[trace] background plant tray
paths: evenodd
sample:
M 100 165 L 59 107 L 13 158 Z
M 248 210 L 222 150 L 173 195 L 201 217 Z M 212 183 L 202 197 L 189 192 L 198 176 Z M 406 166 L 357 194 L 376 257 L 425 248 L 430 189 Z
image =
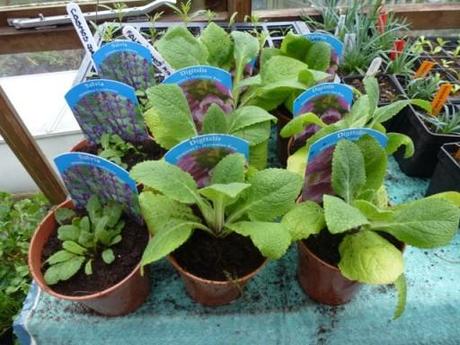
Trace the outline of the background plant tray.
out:
M 292 345 L 323 344 L 410 345 L 458 344 L 460 336 L 460 235 L 458 235 L 451 246 L 439 250 L 425 251 L 409 247 L 405 252 L 406 270 L 408 285 L 408 302 L 405 314 L 398 321 L 391 321 L 396 301 L 394 289 L 389 286 L 364 286 L 349 304 L 338 307 L 321 306 L 310 299 L 303 293 L 296 279 L 297 259 L 297 249 L 293 246 L 285 257 L 276 262 L 270 262 L 248 285 L 242 298 L 232 304 L 215 308 L 203 307 L 191 301 L 186 294 L 181 279 L 165 259 L 151 267 L 152 291 L 148 300 L 138 311 L 125 317 L 109 318 L 96 315 L 81 305 L 55 299 L 43 293 L 31 294 L 19 319 L 16 323 L 16 333 L 21 332 L 22 344 L 28 344 L 27 331 L 37 344 L 53 345 L 160 344 L 164 345 L 189 344 L 211 345 L 220 344 L 265 344 L 287 344 Z M 429 181 L 422 179 L 410 178 L 401 173 L 395 161 L 391 159 L 389 173 L 386 183 L 392 202 L 397 203 L 422 197 Z M 273 154 L 270 163 L 276 164 Z

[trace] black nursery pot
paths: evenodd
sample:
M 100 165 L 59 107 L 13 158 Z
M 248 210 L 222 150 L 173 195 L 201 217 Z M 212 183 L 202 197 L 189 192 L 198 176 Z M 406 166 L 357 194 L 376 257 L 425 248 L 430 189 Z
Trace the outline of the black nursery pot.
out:
M 427 196 L 438 193 L 449 191 L 455 191 L 460 192 L 460 162 L 457 161 L 454 156 L 456 152 L 460 149 L 460 143 L 449 144 L 443 145 L 438 155 L 438 162 L 426 194 Z
M 13 334 L 13 330 L 10 326 L 0 337 L 0 344 L 5 345 L 13 345 L 14 343 Z
M 426 124 L 416 112 L 412 106 L 408 106 L 403 111 L 402 118 L 400 122 L 400 132 L 407 135 L 413 140 L 415 148 L 415 154 L 409 159 L 404 158 L 404 149 L 400 148 L 394 155 L 401 169 L 406 175 L 416 177 L 431 177 L 436 167 L 438 153 L 442 145 L 460 141 L 460 135 L 450 135 L 433 133 Z

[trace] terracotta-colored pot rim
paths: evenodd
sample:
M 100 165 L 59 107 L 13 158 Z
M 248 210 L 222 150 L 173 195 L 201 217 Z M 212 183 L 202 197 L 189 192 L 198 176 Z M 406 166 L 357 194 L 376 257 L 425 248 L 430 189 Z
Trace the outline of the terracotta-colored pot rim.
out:
M 268 260 L 267 257 L 256 269 L 242 277 L 233 280 L 223 281 L 211 280 L 199 277 L 193 274 L 186 270 L 181 266 L 179 264 L 172 254 L 167 256 L 168 261 L 180 272 L 185 275 L 189 278 L 199 281 L 200 283 L 218 285 L 224 286 L 234 282 L 240 283 L 250 279 L 254 276 L 264 267 Z
M 88 295 L 78 296 L 74 296 L 64 295 L 54 291 L 52 288 L 45 283 L 43 274 L 40 272 L 42 279 L 37 279 L 33 270 L 30 270 L 32 275 L 34 279 L 38 284 L 42 290 L 55 297 L 62 299 L 74 301 L 83 301 L 90 300 L 102 297 L 118 289 L 122 285 L 124 284 L 140 271 L 141 266 L 139 262 L 133 270 L 123 279 L 119 282 L 112 286 L 104 290 Z M 61 208 L 71 200 L 69 199 L 58 205 L 55 209 L 51 210 L 39 225 L 32 238 L 30 243 L 30 247 L 28 255 L 28 263 L 29 267 L 32 267 L 32 263 L 31 254 L 32 248 L 41 229 L 43 224 L 48 217 L 54 217 L 55 211 L 59 208 Z M 40 263 L 40 267 L 43 265 Z
M 336 266 L 330 264 L 325 261 L 312 252 L 304 242 L 304 240 L 301 240 L 297 243 L 301 246 L 302 246 L 305 251 L 314 258 L 319 261 L 324 265 L 333 270 L 339 273 L 341 273 L 340 269 Z

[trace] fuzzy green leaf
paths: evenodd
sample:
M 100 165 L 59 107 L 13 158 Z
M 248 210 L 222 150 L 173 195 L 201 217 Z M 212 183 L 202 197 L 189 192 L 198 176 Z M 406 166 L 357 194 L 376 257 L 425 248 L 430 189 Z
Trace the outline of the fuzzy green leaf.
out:
M 359 97 L 353 105 L 349 113 L 344 116 L 343 120 L 347 125 L 347 127 L 352 128 L 360 128 L 365 126 L 370 119 L 371 114 L 370 111 L 370 103 L 368 94 L 363 96 Z
M 451 191 L 447 192 L 443 192 L 432 195 L 431 195 L 427 198 L 432 198 L 443 199 L 449 201 L 451 204 L 456 206 L 456 207 L 460 208 L 460 193 L 458 192 Z
M 327 42 L 314 42 L 307 52 L 305 60 L 310 69 L 321 71 L 325 71 L 329 68 L 331 59 L 331 47 Z
M 242 215 L 247 214 L 251 220 L 270 221 L 274 219 L 278 216 L 282 216 L 295 206 L 295 201 L 300 192 L 303 182 L 301 177 L 293 173 L 280 169 L 268 169 L 258 172 L 249 178 L 249 183 L 252 185 L 248 192 L 248 198 L 245 203 L 240 206 L 236 212 L 237 214 Z
M 199 190 L 199 193 L 207 198 L 212 201 L 221 200 L 226 204 L 233 201 L 245 190 L 251 186 L 251 185 L 243 183 L 231 183 L 227 184 L 214 184 L 203 188 Z
M 85 260 L 85 257 L 81 256 L 76 256 L 69 260 L 50 266 L 46 271 L 44 275 L 44 279 L 48 285 L 53 285 L 59 282 L 59 281 L 63 281 L 67 280 L 73 276 L 79 271 Z
M 350 141 L 342 140 L 338 142 L 333 154 L 332 167 L 332 185 L 335 192 L 347 202 L 351 202 L 366 182 L 366 174 L 363 155 L 358 145 Z
M 297 205 L 287 213 L 284 216 L 281 222 L 288 230 L 293 241 L 298 241 L 303 239 L 307 239 L 310 235 L 319 233 L 326 225 L 323 210 L 319 205 L 311 201 L 307 201 Z
M 75 211 L 71 209 L 65 208 L 58 208 L 55 212 L 55 218 L 59 225 L 60 224 L 61 225 L 70 223 L 70 222 L 76 215 Z
M 202 134 L 214 134 L 218 133 L 223 134 L 227 133 L 228 129 L 226 116 L 223 110 L 216 104 L 212 104 L 205 115 L 203 121 L 203 125 Z
M 385 221 L 376 221 L 371 223 L 371 229 L 384 231 L 392 235 L 401 241 L 410 245 L 421 248 L 433 248 L 448 245 L 455 235 L 457 231 L 460 218 L 460 209 L 455 206 L 447 200 L 432 198 L 428 198 L 415 201 L 401 207 L 396 208 L 393 218 Z
M 184 25 L 177 25 L 169 28 L 165 35 L 161 39 L 157 41 L 155 45 L 162 56 L 174 69 L 180 69 L 186 67 L 198 65 L 207 65 L 208 53 L 205 45 L 194 37 Z
M 291 242 L 291 237 L 288 230 L 284 225 L 279 223 L 248 221 L 243 221 L 227 225 L 229 229 L 243 236 L 249 236 L 254 244 L 265 257 L 276 260 L 283 256 L 286 252 Z
M 303 178 L 305 174 L 306 164 L 308 151 L 307 147 L 304 146 L 288 157 L 287 166 L 287 170 L 291 172 L 295 173 Z
M 339 250 L 341 259 L 338 265 L 341 272 L 346 278 L 368 284 L 389 284 L 395 282 L 403 272 L 403 260 L 402 253 L 388 241 L 372 231 L 363 231 L 350 235 L 346 235 L 339 247 Z
M 166 196 L 178 201 L 189 204 L 195 203 L 198 196 L 196 183 L 191 175 L 183 171 L 178 167 L 162 161 L 145 161 L 134 166 L 130 172 L 131 177 L 139 183 L 141 183 L 148 187 L 160 192 Z
M 291 30 L 285 37 L 281 43 L 280 51 L 284 55 L 304 62 L 305 54 L 309 49 L 313 43 L 301 35 L 294 34 Z
M 370 113 L 373 114 L 377 107 L 379 102 L 380 94 L 379 85 L 377 79 L 373 76 L 368 76 L 363 79 L 364 88 L 369 100 L 369 105 Z
M 233 112 L 228 116 L 228 133 L 234 133 L 245 128 L 258 124 L 276 122 L 277 120 L 276 118 L 265 110 L 259 107 L 253 106 L 244 106 L 239 108 Z
M 312 125 L 313 124 L 322 127 L 328 126 L 315 114 L 310 112 L 311 113 L 306 113 L 295 117 L 285 125 L 282 129 L 280 133 L 281 137 L 288 138 L 298 134 L 302 133 L 308 125 Z
M 386 172 L 388 161 L 387 155 L 384 148 L 372 137 L 367 134 L 359 139 L 356 143 L 360 149 L 363 157 L 364 158 L 364 162 L 366 181 L 363 189 L 377 190 L 383 185 L 384 179 Z
M 399 133 L 387 133 L 388 141 L 386 149 L 386 154 L 390 155 L 397 151 L 399 147 L 403 146 L 405 147 L 405 151 L 404 156 L 406 158 L 412 157 L 415 151 L 414 144 L 412 140 L 409 136 Z
M 329 232 L 333 234 L 341 233 L 370 223 L 360 210 L 348 204 L 341 199 L 330 195 L 324 195 L 323 198 L 325 217 L 326 222 Z
M 227 69 L 229 68 L 231 63 L 233 51 L 233 42 L 227 32 L 219 26 L 212 21 L 203 31 L 200 37 L 201 42 L 205 45 L 209 53 L 208 60 L 209 64 L 222 68 Z
M 102 256 L 103 261 L 107 264 L 111 264 L 115 259 L 115 257 L 112 249 L 108 248 L 103 251 L 101 256 Z
M 404 274 L 401 274 L 395 282 L 394 285 L 397 291 L 398 295 L 398 301 L 396 309 L 394 313 L 393 318 L 394 320 L 399 318 L 403 313 L 404 312 L 407 298 L 407 284 L 406 279 Z
M 271 134 L 271 122 L 263 122 L 259 123 L 249 126 L 247 126 L 238 130 L 228 133 L 236 136 L 249 142 L 250 146 L 254 146 L 259 144 L 268 140 Z
M 250 147 L 249 158 L 249 162 L 251 166 L 259 170 L 263 170 L 267 167 L 268 155 L 268 137 L 267 140 L 263 141 L 260 143 L 256 145 L 254 145 Z
M 146 91 L 149 102 L 152 106 L 144 115 L 146 123 L 155 138 L 155 141 L 163 147 L 169 149 L 184 140 L 197 135 L 196 127 L 193 121 L 189 106 L 180 86 L 173 84 L 161 84 L 150 88 Z
M 268 62 L 268 60 L 275 56 L 283 55 L 280 49 L 276 48 L 266 47 L 268 48 L 263 48 L 260 55 L 260 65 L 263 66 Z
M 259 50 L 259 43 L 257 39 L 248 33 L 244 32 L 237 31 L 233 31 L 231 34 L 234 44 L 234 50 L 233 52 L 237 71 L 242 71 L 245 66 L 258 56 Z
M 226 156 L 215 166 L 212 172 L 211 180 L 212 184 L 220 184 L 237 183 L 235 182 L 243 183 L 245 179 L 245 169 L 246 159 L 242 154 L 234 153 Z
M 139 197 L 141 212 L 149 230 L 152 235 L 160 231 L 164 230 L 166 225 L 170 219 L 174 219 L 194 222 L 198 222 L 199 220 L 193 213 L 192 209 L 188 206 L 167 197 L 163 195 L 155 194 L 151 192 L 142 192 Z
M 400 100 L 379 108 L 375 111 L 373 118 L 374 123 L 382 123 L 389 120 L 393 117 L 400 113 L 404 108 L 410 104 L 410 101 L 406 100 Z
M 371 221 L 382 220 L 387 220 L 392 218 L 394 213 L 394 211 L 390 209 L 386 209 L 382 210 L 380 209 L 372 203 L 368 201 L 364 200 L 356 200 L 353 202 L 353 206 L 360 210 L 366 217 L 367 219 Z
M 58 239 L 62 241 L 78 241 L 78 240 L 80 233 L 80 229 L 78 226 L 72 225 L 63 225 L 58 228 Z
M 64 241 L 62 245 L 63 248 L 68 251 L 77 255 L 83 255 L 87 252 L 86 248 L 85 248 L 81 246 L 77 243 L 73 241 Z
M 62 262 L 67 261 L 75 257 L 77 255 L 66 250 L 59 250 L 49 257 L 46 261 L 48 264 L 53 265 Z
M 292 58 L 284 56 L 274 56 L 262 67 L 261 72 L 261 76 L 263 85 L 267 85 L 273 83 L 289 80 L 294 81 L 298 80 L 299 73 L 304 70 L 308 70 L 308 65 L 302 62 Z

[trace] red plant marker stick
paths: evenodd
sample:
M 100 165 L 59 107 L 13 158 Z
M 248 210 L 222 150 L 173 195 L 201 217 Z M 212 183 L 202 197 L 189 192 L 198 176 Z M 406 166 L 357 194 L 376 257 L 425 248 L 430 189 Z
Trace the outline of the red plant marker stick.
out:
M 397 41 L 396 39 L 393 45 L 393 49 L 390 53 L 390 58 L 391 60 L 395 60 L 402 52 L 404 50 L 405 44 L 406 43 L 404 39 L 398 39 Z
M 382 5 L 379 9 L 379 14 L 377 20 L 376 26 L 378 31 L 382 34 L 385 30 L 386 24 L 387 24 L 388 14 L 385 7 L 383 6 Z

